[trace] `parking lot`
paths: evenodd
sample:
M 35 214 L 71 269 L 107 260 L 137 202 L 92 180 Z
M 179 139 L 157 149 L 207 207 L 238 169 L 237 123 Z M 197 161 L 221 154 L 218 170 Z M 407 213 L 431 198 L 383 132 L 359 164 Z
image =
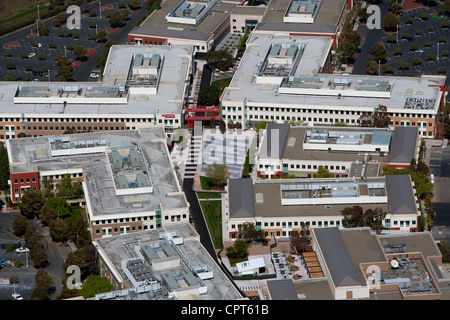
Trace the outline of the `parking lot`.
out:
M 98 77 L 91 77 L 91 73 L 98 74 L 96 59 L 101 53 L 104 47 L 105 41 L 99 43 L 95 40 L 89 40 L 89 35 L 95 34 L 100 31 L 105 31 L 107 40 L 112 40 L 119 44 L 127 44 L 127 33 L 134 28 L 141 15 L 145 13 L 146 7 L 142 6 L 139 10 L 131 11 L 125 25 L 119 28 L 112 28 L 106 16 L 108 12 L 112 12 L 118 9 L 117 1 L 103 0 L 101 4 L 101 17 L 99 2 L 93 2 L 82 9 L 81 24 L 81 29 L 70 30 L 64 25 L 57 27 L 53 26 L 53 17 L 44 21 L 46 28 L 50 33 L 46 36 L 38 35 L 35 24 L 4 36 L 0 37 L 0 80 L 8 74 L 13 80 L 42 81 L 54 81 L 57 70 L 55 59 L 59 54 L 73 60 L 74 73 L 73 80 L 78 81 L 98 81 Z M 83 61 L 76 60 L 71 49 L 79 45 L 84 46 L 88 51 L 86 57 Z M 25 59 L 20 56 L 24 52 L 29 54 L 34 52 L 33 56 Z M 16 68 L 9 70 L 5 66 L 10 63 L 14 64 Z M 7 51 L 11 52 L 12 57 L 4 57 Z M 89 11 L 95 11 L 97 16 L 90 16 Z M 31 71 L 24 70 L 27 65 L 32 67 Z M 128 4 L 129 0 L 124 1 Z M 38 46 L 34 46 L 37 42 Z
M 364 25 L 359 25 L 358 32 L 361 36 L 361 52 L 355 56 L 355 61 L 352 73 L 366 75 L 367 71 L 366 62 L 373 57 L 368 53 L 376 42 L 382 42 L 386 48 L 387 54 L 387 62 L 380 65 L 382 73 L 384 65 L 393 66 L 393 76 L 418 76 L 422 74 L 438 74 L 438 67 L 447 67 L 447 73 L 450 72 L 450 58 L 442 55 L 443 50 L 450 50 L 450 28 L 442 28 L 441 24 L 444 20 L 448 21 L 448 17 L 441 18 L 437 12 L 437 6 L 429 8 L 422 6 L 416 8 L 404 11 L 399 17 L 400 22 L 398 33 L 398 42 L 388 42 L 388 35 L 392 35 L 396 38 L 397 32 L 387 33 L 381 29 L 369 29 Z M 388 12 L 388 6 L 386 1 L 378 4 L 381 10 L 381 16 L 384 17 Z M 402 61 L 409 63 L 409 68 L 402 70 L 398 68 L 398 64 Z M 438 41 L 441 36 L 447 37 L 447 41 L 439 43 L 439 55 L 438 52 Z M 424 12 L 428 14 L 427 20 L 419 19 L 419 15 Z M 411 44 L 416 44 L 418 49 L 424 52 L 415 52 L 415 50 L 411 50 Z M 421 59 L 421 64 L 415 65 L 413 59 L 417 57 Z M 402 55 L 395 55 L 394 50 L 398 48 L 402 50 Z M 427 60 L 427 54 L 435 55 L 436 59 Z M 408 17 L 414 18 L 412 24 L 406 24 Z M 408 37 L 402 39 L 402 33 L 408 34 Z M 416 36 L 416 30 L 421 30 L 421 34 Z M 430 46 L 425 46 L 425 41 L 430 41 Z M 433 27 L 432 33 L 427 29 L 431 26 Z
M 26 299 L 30 299 L 32 291 L 34 288 L 34 279 L 36 272 L 29 255 L 25 253 L 16 253 L 15 250 L 11 252 L 8 252 L 4 249 L 0 249 L 0 259 L 4 259 L 15 263 L 19 261 L 21 262 L 21 268 L 9 265 L 0 269 L 0 277 L 16 278 L 18 282 L 16 286 L 16 292 L 21 294 Z M 20 240 L 12 234 L 11 226 L 19 213 L 2 213 L 0 216 L 0 238 L 3 242 Z M 0 285 L 0 299 L 10 299 L 14 289 L 12 284 L 10 285 Z
M 448 21 L 448 18 L 443 19 L 437 14 L 435 8 L 427 9 L 424 7 L 414 9 L 404 12 L 400 19 L 400 25 L 398 33 L 398 43 L 388 43 L 386 34 L 382 39 L 389 57 L 387 64 L 395 68 L 394 75 L 404 76 L 413 75 L 420 75 L 424 73 L 433 74 L 438 74 L 438 67 L 446 67 L 450 73 L 450 60 L 449 56 L 443 56 L 442 52 L 450 50 L 450 27 L 444 28 L 441 25 L 442 21 Z M 397 67 L 400 61 L 409 62 L 409 69 L 401 70 Z M 428 20 L 422 20 L 419 16 L 423 12 L 428 13 Z M 397 48 L 402 48 L 402 54 L 396 56 L 393 51 Z M 413 21 L 410 25 L 405 22 L 407 17 L 413 17 Z M 422 62 L 416 65 L 414 63 L 414 58 L 420 58 Z M 439 42 L 439 37 L 446 37 L 448 41 Z M 411 44 L 416 44 L 418 49 L 411 50 Z M 435 59 L 426 59 L 430 54 L 435 56 Z M 416 30 L 421 30 L 420 35 L 416 35 Z M 402 33 L 409 36 L 402 39 Z M 430 41 L 430 45 L 426 46 L 426 41 Z M 432 27 L 432 31 L 428 30 Z M 397 36 L 395 31 L 394 35 Z

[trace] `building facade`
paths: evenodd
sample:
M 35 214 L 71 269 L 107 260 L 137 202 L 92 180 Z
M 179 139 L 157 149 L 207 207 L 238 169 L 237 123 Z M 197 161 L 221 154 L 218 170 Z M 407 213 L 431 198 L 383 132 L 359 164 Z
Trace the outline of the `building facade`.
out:
M 167 136 L 161 126 L 154 126 L 146 128 L 98 133 L 87 133 L 45 137 L 10 139 L 6 142 L 10 161 L 11 179 L 10 183 L 12 201 L 16 203 L 27 189 L 42 189 L 46 181 L 58 182 L 67 173 L 73 181 L 81 181 L 84 197 L 75 201 L 82 203 L 86 211 L 93 239 L 159 228 L 165 226 L 189 221 L 189 206 L 175 174 L 166 143 Z

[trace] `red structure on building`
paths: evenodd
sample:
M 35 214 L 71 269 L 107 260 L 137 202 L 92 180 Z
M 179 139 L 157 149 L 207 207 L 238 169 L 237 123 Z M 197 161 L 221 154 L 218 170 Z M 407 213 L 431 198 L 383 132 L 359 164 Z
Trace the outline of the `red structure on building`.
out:
M 213 119 L 218 122 L 221 118 L 221 108 L 216 106 L 185 106 L 185 115 L 186 113 L 185 119 L 187 122 L 189 130 L 193 129 L 194 121 L 210 121 Z
M 20 199 L 25 191 L 32 189 L 33 190 L 40 190 L 39 172 L 25 172 L 17 173 L 11 172 L 10 176 L 11 192 L 11 202 L 16 203 L 18 199 Z

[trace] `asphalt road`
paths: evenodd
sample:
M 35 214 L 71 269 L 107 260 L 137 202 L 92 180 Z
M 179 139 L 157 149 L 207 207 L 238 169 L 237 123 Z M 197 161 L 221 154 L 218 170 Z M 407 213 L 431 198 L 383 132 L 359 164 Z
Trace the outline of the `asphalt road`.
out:
M 76 81 L 98 81 L 98 78 L 94 78 L 90 77 L 91 71 L 97 67 L 95 60 L 101 53 L 104 47 L 104 43 L 99 43 L 88 39 L 88 35 L 103 30 L 107 32 L 107 40 L 112 40 L 119 44 L 127 44 L 127 35 L 136 25 L 141 16 L 145 13 L 146 7 L 145 5 L 135 12 L 131 12 L 125 25 L 119 28 L 112 29 L 106 17 L 107 12 L 112 12 L 118 9 L 117 5 L 118 1 L 102 0 L 102 13 L 100 18 L 98 1 L 90 3 L 85 7 L 82 8 L 81 29 L 70 30 L 64 26 L 56 28 L 53 27 L 53 18 L 46 19 L 44 23 L 49 32 L 49 36 L 37 36 L 35 25 L 27 27 L 4 36 L 0 37 L 0 80 L 6 75 L 8 75 L 17 80 L 21 79 L 30 80 L 38 79 L 40 81 L 54 81 L 57 68 L 54 58 L 59 55 L 65 55 L 70 59 L 74 59 L 74 73 L 73 79 Z M 89 49 L 87 59 L 81 63 L 75 60 L 71 51 L 66 48 L 70 45 L 74 47 L 82 45 Z M 32 57 L 27 59 L 22 59 L 19 55 L 23 52 L 36 54 Z M 12 63 L 16 64 L 16 69 L 8 71 L 5 65 L 8 63 Z M 91 9 L 97 12 L 97 16 L 91 18 L 88 13 Z M 27 65 L 31 65 L 34 72 L 28 72 L 23 68 Z M 41 62 L 38 58 L 39 53 L 45 55 L 46 59 Z M 78 33 L 80 36 L 78 40 L 68 35 Z M 12 57 L 5 57 L 4 51 L 11 51 Z M 41 44 L 41 47 L 33 47 L 32 43 L 36 41 Z M 48 45 L 52 43 L 56 44 L 56 49 L 49 49 Z M 89 24 L 94 21 L 98 28 L 90 28 Z M 59 31 L 63 31 L 65 36 L 61 37 L 57 36 Z M 45 71 L 45 67 L 50 71 L 50 78 Z M 127 3 L 131 0 L 123 0 Z
M 450 184 L 450 146 L 447 146 L 447 148 L 442 150 L 438 149 L 432 151 L 429 164 L 430 172 L 435 175 L 435 185 L 434 198 L 433 196 L 431 207 L 436 213 L 434 220 L 432 231 L 435 240 L 447 241 L 445 242 L 450 245 L 450 194 L 448 187 Z
M 194 179 L 190 178 L 185 178 L 183 182 L 183 189 L 191 208 L 191 212 L 194 226 L 197 232 L 200 236 L 200 241 L 205 248 L 216 262 L 218 261 L 216 253 L 210 236 L 208 230 L 203 214 L 193 187 Z

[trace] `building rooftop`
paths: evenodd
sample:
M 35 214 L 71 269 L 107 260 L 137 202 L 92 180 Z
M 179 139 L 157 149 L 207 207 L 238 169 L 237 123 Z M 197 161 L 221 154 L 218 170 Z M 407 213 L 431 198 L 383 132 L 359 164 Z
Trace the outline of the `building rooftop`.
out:
M 269 123 L 266 128 L 259 152 L 258 159 L 277 159 L 292 160 L 355 161 L 360 158 L 362 154 L 371 153 L 371 159 L 380 162 L 384 162 L 388 161 L 386 155 L 390 153 L 393 147 L 391 141 L 397 132 L 399 133 L 403 130 L 393 131 L 384 129 L 366 128 L 313 127 L 303 126 L 293 127 L 288 124 L 283 124 Z
M 443 272 L 442 256 L 431 233 L 427 232 L 388 234 L 376 234 L 368 228 L 360 228 L 340 229 L 334 228 L 317 228 L 313 230 L 313 240 L 317 246 L 315 250 L 321 254 L 322 269 L 326 271 L 325 277 L 318 279 L 286 280 L 268 280 L 267 285 L 271 299 L 302 300 L 331 300 L 335 299 L 336 288 L 343 287 L 347 290 L 351 288 L 367 288 L 366 297 L 361 291 L 358 297 L 352 298 L 374 300 L 435 299 L 448 300 L 449 272 Z
M 351 285 L 364 287 L 375 284 L 380 285 L 376 293 L 372 292 L 362 299 L 398 300 L 412 298 L 424 299 L 429 298 L 436 299 L 443 298 L 438 287 L 449 281 L 440 273 L 442 266 L 442 257 L 431 234 L 426 232 L 421 233 L 391 234 L 376 235 L 367 228 L 340 229 L 336 228 L 313 229 L 315 235 L 326 263 L 335 287 Z M 370 266 L 378 266 L 378 272 L 373 273 L 366 268 Z M 336 252 L 347 257 L 338 263 Z M 385 286 L 393 283 L 394 287 Z M 397 264 L 392 263 L 393 259 Z M 328 289 L 324 289 L 325 294 Z
M 120 218 L 131 213 L 137 214 L 149 211 L 188 207 L 187 202 L 173 170 L 166 144 L 165 135 L 162 128 L 156 126 L 130 131 L 73 134 L 58 136 L 46 136 L 31 138 L 10 139 L 7 143 L 11 169 L 12 173 L 36 171 L 42 172 L 65 171 L 76 169 L 82 169 L 84 178 L 84 190 L 91 220 L 99 220 L 113 217 Z
M 183 108 L 186 82 L 191 70 L 193 48 L 189 46 L 141 46 L 113 45 L 110 51 L 101 82 L 49 82 L 44 85 L 39 82 L 0 82 L 0 89 L 2 93 L 0 99 L 1 113 L 6 116 L 15 117 L 29 116 L 31 114 L 45 115 L 49 114 L 62 118 L 77 115 L 112 115 L 110 116 L 163 113 L 180 113 Z M 141 67 L 138 71 L 136 64 L 136 56 L 146 57 L 157 56 L 161 58 L 156 74 L 157 84 L 157 90 L 146 84 L 143 78 L 149 78 L 149 71 L 144 75 Z M 147 70 L 152 67 L 148 65 Z M 137 76 L 140 70 L 141 75 Z
M 126 288 L 133 291 L 142 291 L 134 298 L 141 300 L 164 299 L 183 299 L 192 295 L 203 300 L 234 300 L 243 298 L 240 293 L 222 271 L 199 241 L 199 236 L 190 224 L 184 223 L 157 230 L 150 230 L 129 234 L 98 239 L 94 243 L 101 257 L 105 261 L 117 280 Z M 128 291 L 124 294 L 117 292 L 97 295 L 95 299 L 131 299 Z M 171 235 L 178 235 L 173 239 Z
M 161 7 L 150 15 L 137 27 L 130 32 L 131 35 L 146 35 L 204 41 L 211 39 L 224 20 L 229 19 L 230 12 L 238 5 L 237 1 L 198 0 L 194 1 L 167 0 L 162 3 Z M 187 14 L 186 9 L 190 12 L 194 6 L 199 8 L 203 7 L 201 18 L 188 17 L 192 13 Z M 177 19 L 176 15 L 182 15 L 183 19 Z
M 416 158 L 417 146 L 417 139 L 413 139 L 418 135 L 418 127 L 396 127 L 394 130 L 394 136 L 392 142 L 392 148 L 389 158 L 389 163 L 394 164 L 404 164 L 409 165 L 412 159 Z
M 288 179 L 262 180 L 252 183 L 250 179 L 230 179 L 228 188 L 229 214 L 230 218 L 276 217 L 335 216 L 341 216 L 343 209 L 353 205 L 361 206 L 364 210 L 378 208 L 392 214 L 417 214 L 416 202 L 409 176 L 405 175 L 393 175 L 359 180 L 351 178 L 325 179 Z
M 247 48 L 228 88 L 225 89 L 221 97 L 222 104 L 238 103 L 244 101 L 249 105 L 266 104 L 273 103 L 279 105 L 304 105 L 319 106 L 325 109 L 334 109 L 338 107 L 344 107 L 350 110 L 373 112 L 374 108 L 381 104 L 387 107 L 389 111 L 396 110 L 411 113 L 428 113 L 433 114 L 437 112 L 441 95 L 440 86 L 444 85 L 446 77 L 442 76 L 401 77 L 387 76 L 339 75 L 321 73 L 331 49 L 332 38 L 323 37 L 307 37 L 252 33 L 247 43 Z M 275 75 L 262 77 L 258 76 L 259 71 L 264 64 L 268 53 L 274 43 L 287 44 L 295 44 L 303 48 L 302 54 L 295 70 L 288 76 Z
M 302 32 L 304 27 L 310 25 L 319 26 L 317 25 L 337 26 L 339 22 L 346 0 L 323 0 L 319 1 L 309 0 L 280 0 L 278 1 L 270 1 L 266 13 L 263 18 L 263 23 L 267 23 L 280 24 L 280 28 L 296 25 L 297 31 Z M 304 19 L 291 19 L 285 20 L 286 16 L 295 14 L 305 16 L 307 16 Z

